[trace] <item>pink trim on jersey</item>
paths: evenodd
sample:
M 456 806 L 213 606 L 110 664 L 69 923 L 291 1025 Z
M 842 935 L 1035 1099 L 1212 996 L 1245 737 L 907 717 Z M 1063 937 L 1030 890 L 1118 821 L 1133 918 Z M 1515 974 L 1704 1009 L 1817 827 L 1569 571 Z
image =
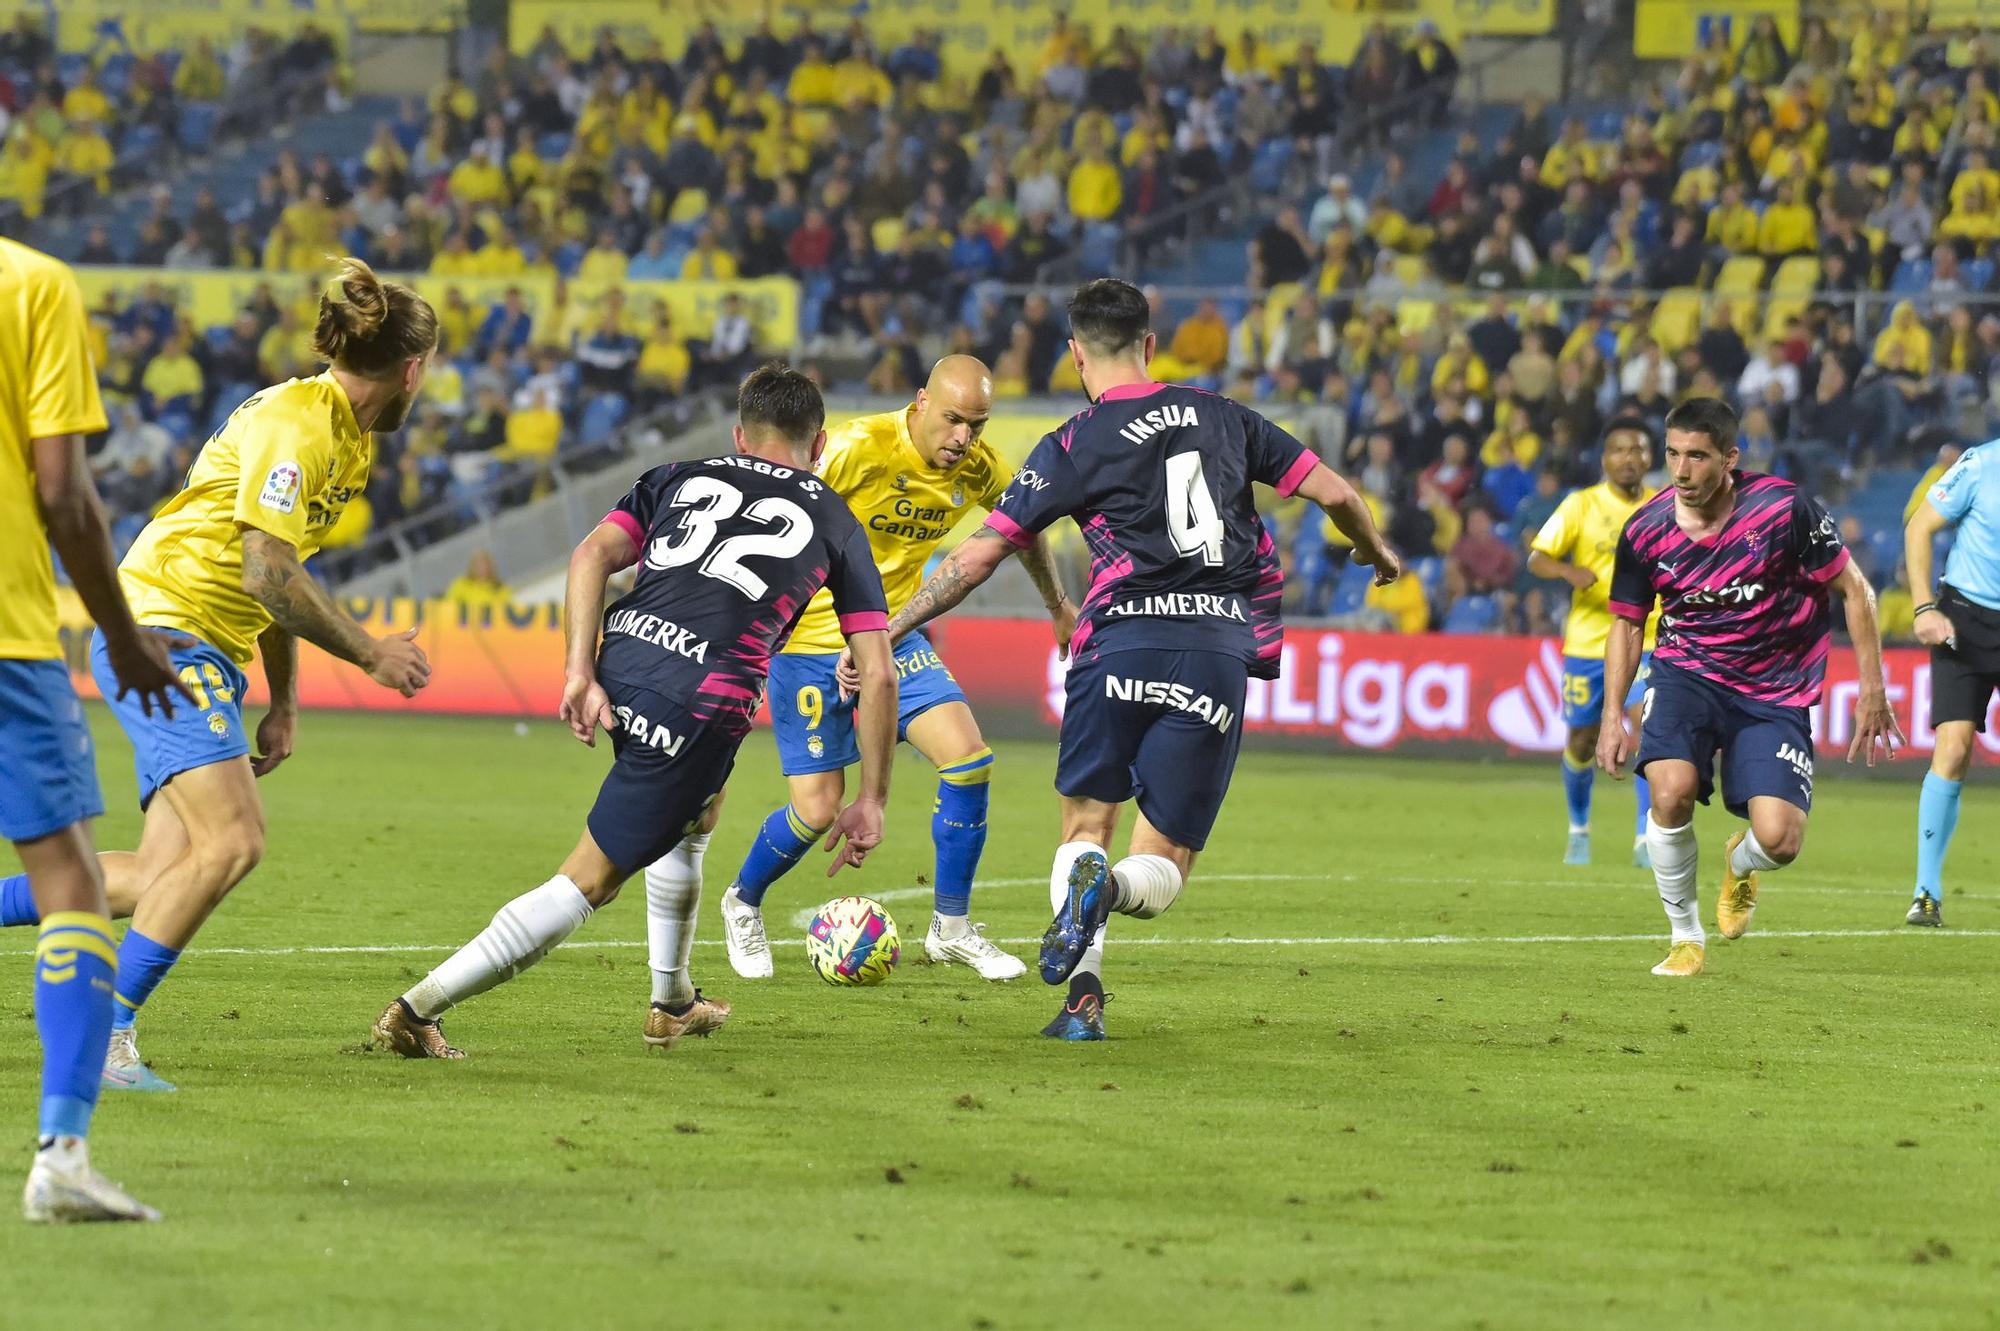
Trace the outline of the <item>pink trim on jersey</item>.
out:
M 1017 548 L 1026 549 L 1034 543 L 1034 536 L 1005 514 L 997 510 L 990 510 L 985 523 L 991 527 Z
M 1650 615 L 1647 608 L 1611 599 L 1608 603 L 1608 608 L 1616 617 L 1630 621 L 1643 623 Z
M 1802 570 L 1808 578 L 1824 586 L 1842 573 L 1851 561 L 1851 553 L 1843 548 L 1834 560 L 1820 570 Z
M 1301 455 L 1280 479 L 1275 488 L 1280 497 L 1291 497 L 1306 478 L 1321 462 L 1319 456 L 1308 448 Z
M 602 521 L 617 527 L 631 539 L 635 547 L 643 546 L 645 530 L 634 516 L 624 510 L 614 509 L 605 515 Z
M 867 611 L 842 614 L 837 617 L 839 626 L 843 635 L 850 636 L 861 632 L 886 631 L 888 624 L 888 617 L 884 612 Z
M 1121 385 L 1109 388 L 1099 395 L 1099 402 L 1123 400 L 1144 397 L 1173 386 L 1165 382 L 1153 381 L 1149 382 Z

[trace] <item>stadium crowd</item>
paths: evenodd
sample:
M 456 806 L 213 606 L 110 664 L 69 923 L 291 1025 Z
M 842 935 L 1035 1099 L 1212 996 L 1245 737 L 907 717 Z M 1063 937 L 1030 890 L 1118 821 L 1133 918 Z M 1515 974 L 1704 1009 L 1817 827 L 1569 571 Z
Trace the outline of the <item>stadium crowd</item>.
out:
M 1491 141 L 1452 106 L 1459 61 L 1434 29 L 1374 30 L 1345 68 L 1208 29 L 1094 33 L 1059 16 L 1031 64 L 998 52 L 971 77 L 952 77 L 932 35 L 882 51 L 860 19 L 838 32 L 764 27 L 733 51 L 704 29 L 680 52 L 624 48 L 608 31 L 588 50 L 566 50 L 552 33 L 406 104 L 349 158 L 280 156 L 248 201 L 159 197 L 130 249 L 97 226 L 79 246 L 84 261 L 263 270 L 264 295 L 226 328 L 199 328 L 157 300 L 101 311 L 107 385 L 121 405 L 118 460 L 152 450 L 151 475 L 120 479 L 121 501 L 139 512 L 239 386 L 283 377 L 302 332 L 290 295 L 327 252 L 358 253 L 385 271 L 542 281 L 614 294 L 535 315 L 515 300 L 443 302 L 446 357 L 423 409 L 370 490 L 376 524 L 431 503 L 453 485 L 605 433 L 630 414 L 731 375 L 760 349 L 739 307 L 696 331 L 617 291 L 624 281 L 788 275 L 801 281 L 804 349 L 842 386 L 910 392 L 928 356 L 959 349 L 987 358 L 1000 396 L 1077 393 L 1055 305 L 1027 288 L 1061 256 L 1144 253 L 1155 220 L 1234 181 L 1278 202 L 1247 239 L 1248 293 L 1158 299 L 1159 372 L 1285 410 L 1314 445 L 1358 475 L 1399 544 L 1422 557 L 1421 592 L 1342 598 L 1339 553 L 1316 529 L 1286 532 L 1306 606 L 1398 624 L 1545 630 L 1560 601 L 1524 575 L 1522 544 L 1567 487 L 1592 481 L 1602 423 L 1625 410 L 1657 422 L 1683 396 L 1717 392 L 1742 406 L 1746 465 L 1790 475 L 1832 499 L 1879 463 L 1926 463 L 1943 442 L 1987 434 L 2000 416 L 2000 308 L 1986 304 L 2000 229 L 2000 67 L 1978 31 L 1939 32 L 1882 12 L 1842 33 L 1811 19 L 1792 48 L 1767 18 L 1709 44 L 1620 109 L 1561 115 L 1531 99 Z M 92 74 L 66 89 L 39 75 L 7 141 L 48 144 L 51 110 L 90 123 Z M 1410 165 L 1425 136 L 1456 133 L 1455 151 L 1434 175 Z M 183 55 L 173 79 L 216 56 Z

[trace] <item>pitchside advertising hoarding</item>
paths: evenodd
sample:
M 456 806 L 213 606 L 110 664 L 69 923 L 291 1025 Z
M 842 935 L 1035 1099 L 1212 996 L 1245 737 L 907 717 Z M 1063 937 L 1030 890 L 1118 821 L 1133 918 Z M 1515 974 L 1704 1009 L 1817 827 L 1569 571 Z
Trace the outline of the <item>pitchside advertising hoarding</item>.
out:
M 1339 751 L 1413 751 L 1433 747 L 1516 755 L 1555 754 L 1563 746 L 1560 651 L 1554 640 L 1433 634 L 1410 636 L 1293 628 L 1286 635 L 1281 679 L 1252 682 L 1241 722 L 1250 740 Z M 561 688 L 563 652 L 559 608 L 552 606 L 474 609 L 447 602 L 354 600 L 346 607 L 374 633 L 416 627 L 435 668 L 431 686 L 409 701 L 373 685 L 361 672 L 312 649 L 300 653 L 300 696 L 305 707 L 552 719 Z M 1063 705 L 1064 670 L 1044 621 L 954 616 L 933 625 L 933 641 L 991 729 L 1053 736 Z M 1900 755 L 1904 761 L 1926 760 L 1931 750 L 1929 659 L 1922 651 L 1902 649 L 1885 652 L 1889 698 L 1911 744 Z M 1834 651 L 1825 703 L 1813 709 L 1813 734 L 1824 758 L 1843 753 L 1849 741 L 1857 683 L 1851 651 Z M 74 604 L 65 615 L 65 649 L 80 692 L 96 697 L 86 664 L 89 623 Z M 1988 755 L 2000 755 L 2000 703 L 1978 743 Z M 252 666 L 249 702 L 260 707 L 266 698 L 260 671 Z

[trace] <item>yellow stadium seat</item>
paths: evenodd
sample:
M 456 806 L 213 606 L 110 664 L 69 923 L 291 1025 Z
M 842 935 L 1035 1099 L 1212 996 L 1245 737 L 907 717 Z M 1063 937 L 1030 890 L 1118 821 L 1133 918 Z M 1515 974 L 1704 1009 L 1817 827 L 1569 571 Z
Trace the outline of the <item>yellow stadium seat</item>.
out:
M 1435 321 L 1437 306 L 1436 302 L 1429 300 L 1406 300 L 1398 303 L 1398 332 L 1404 335 L 1420 334 L 1429 329 Z
M 678 193 L 668 215 L 668 222 L 673 223 L 686 223 L 701 219 L 708 212 L 709 200 L 706 192 L 698 188 L 687 188 Z
M 1653 313 L 1650 329 L 1652 335 L 1666 353 L 1675 353 L 1692 344 L 1698 338 L 1703 296 L 1697 289 L 1684 287 L 1671 290 L 1662 298 Z
M 1584 255 L 1571 256 L 1567 263 L 1586 283 L 1593 277 L 1590 259 Z
M 871 229 L 871 237 L 876 250 L 881 253 L 889 253 L 895 250 L 903 235 L 904 227 L 900 217 L 883 217 L 875 222 Z
M 1775 340 L 1784 337 L 1786 320 L 1793 318 L 1803 319 L 1809 303 L 1804 297 L 1785 296 L 1772 298 L 1768 303 L 1764 323 L 1764 336 L 1768 339 Z
M 1729 309 L 1731 322 L 1739 334 L 1747 341 L 1757 337 L 1759 301 L 1755 295 L 1724 298 L 1724 304 Z
M 1808 295 L 1817 289 L 1821 275 L 1821 268 L 1817 257 L 1799 255 L 1785 260 L 1780 266 L 1771 284 L 1771 291 L 1774 296 L 1796 297 Z
M 1750 256 L 1738 256 L 1728 260 L 1717 275 L 1714 285 L 1715 295 L 1732 297 L 1753 296 L 1762 288 L 1764 264 L 1762 259 Z

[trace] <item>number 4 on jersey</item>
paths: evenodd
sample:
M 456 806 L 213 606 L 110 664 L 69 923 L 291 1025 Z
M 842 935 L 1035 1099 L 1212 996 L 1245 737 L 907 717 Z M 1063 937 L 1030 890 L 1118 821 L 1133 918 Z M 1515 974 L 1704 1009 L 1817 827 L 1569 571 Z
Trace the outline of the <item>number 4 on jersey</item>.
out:
M 1183 557 L 1200 556 L 1206 566 L 1219 566 L 1223 561 L 1225 525 L 1205 480 L 1201 453 L 1191 451 L 1165 458 L 1168 530 L 1175 549 Z

